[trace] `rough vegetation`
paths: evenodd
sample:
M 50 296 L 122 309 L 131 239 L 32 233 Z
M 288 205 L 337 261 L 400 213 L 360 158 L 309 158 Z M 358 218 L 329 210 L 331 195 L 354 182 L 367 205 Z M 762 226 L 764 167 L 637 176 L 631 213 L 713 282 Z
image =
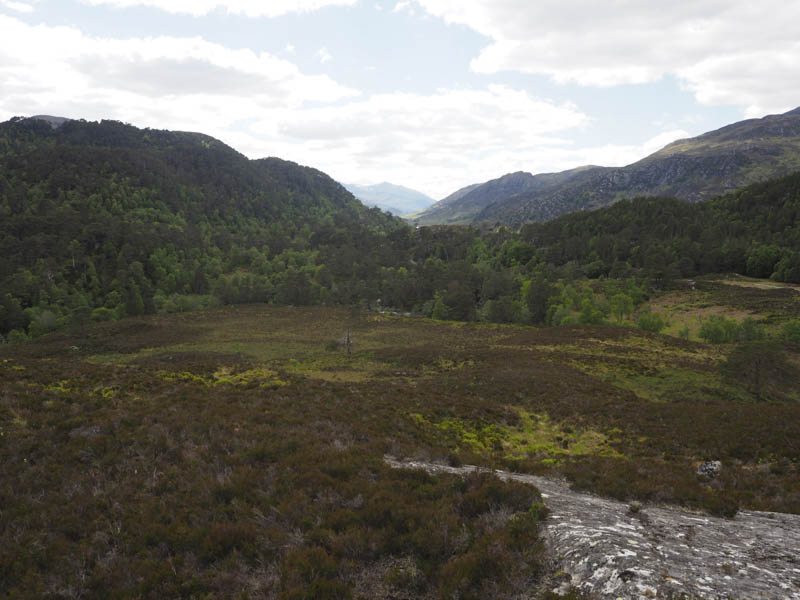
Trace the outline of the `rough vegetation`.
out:
M 58 332 L 0 350 L 1 575 L 9 597 L 182 597 L 221 596 L 302 598 L 387 597 L 513 597 L 536 593 L 549 566 L 536 526 L 546 514 L 535 488 L 483 476 L 466 479 L 389 470 L 383 455 L 504 467 L 519 472 L 562 474 L 577 487 L 626 500 L 676 503 L 728 517 L 742 507 L 800 513 L 798 381 L 787 381 L 782 399 L 758 398 L 742 383 L 719 376 L 728 348 L 624 328 L 581 325 L 542 329 L 517 326 L 439 322 L 323 308 L 282 308 L 256 305 L 129 319 Z M 723 461 L 720 476 L 710 482 L 695 475 L 697 463 L 707 458 Z M 350 326 L 354 350 L 349 358 L 337 343 Z M 797 349 L 786 346 L 788 360 L 797 361 Z

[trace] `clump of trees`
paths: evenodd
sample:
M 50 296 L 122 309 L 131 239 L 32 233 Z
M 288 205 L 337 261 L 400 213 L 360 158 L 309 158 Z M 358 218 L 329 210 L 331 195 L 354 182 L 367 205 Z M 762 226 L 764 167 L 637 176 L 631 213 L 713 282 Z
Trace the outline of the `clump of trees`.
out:
M 742 342 L 733 349 L 722 366 L 722 372 L 730 380 L 740 384 L 753 394 L 757 401 L 768 400 L 787 400 L 800 389 L 800 368 L 790 361 L 788 353 L 781 342 L 774 340 L 762 340 Z
M 717 344 L 745 342 L 753 342 L 764 339 L 766 335 L 762 327 L 753 319 L 749 317 L 740 322 L 717 315 L 714 315 L 703 321 L 698 332 L 699 336 L 708 343 Z

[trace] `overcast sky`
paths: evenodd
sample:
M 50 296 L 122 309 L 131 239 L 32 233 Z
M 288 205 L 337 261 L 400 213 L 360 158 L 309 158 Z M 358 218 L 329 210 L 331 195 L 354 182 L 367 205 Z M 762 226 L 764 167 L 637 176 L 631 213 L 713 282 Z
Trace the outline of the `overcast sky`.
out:
M 250 157 L 276 156 L 319 168 L 340 181 L 350 183 L 392 182 L 417 189 L 438 199 L 463 186 L 514 171 L 551 172 L 586 164 L 623 165 L 649 154 L 675 139 L 695 135 L 744 118 L 782 112 L 800 105 L 800 3 L 796 0 L 614 0 L 179 0 L 0 0 L 0 120 L 43 113 L 90 120 L 115 119 L 143 127 L 200 131 L 219 138 Z

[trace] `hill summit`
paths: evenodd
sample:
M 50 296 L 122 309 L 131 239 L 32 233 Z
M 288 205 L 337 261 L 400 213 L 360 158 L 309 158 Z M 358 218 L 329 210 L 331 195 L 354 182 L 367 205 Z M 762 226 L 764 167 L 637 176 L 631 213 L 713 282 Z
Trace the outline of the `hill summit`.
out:
M 192 308 L 192 303 L 211 301 L 210 295 L 227 302 L 276 301 L 286 304 L 349 303 L 359 296 L 356 286 L 345 285 L 364 261 L 373 261 L 370 251 L 386 233 L 405 226 L 402 222 L 361 204 L 342 186 L 321 171 L 276 158 L 251 160 L 213 137 L 197 133 L 137 128 L 117 121 L 90 122 L 53 117 L 17 118 L 0 124 L 0 336 L 13 330 L 48 331 L 62 324 Z

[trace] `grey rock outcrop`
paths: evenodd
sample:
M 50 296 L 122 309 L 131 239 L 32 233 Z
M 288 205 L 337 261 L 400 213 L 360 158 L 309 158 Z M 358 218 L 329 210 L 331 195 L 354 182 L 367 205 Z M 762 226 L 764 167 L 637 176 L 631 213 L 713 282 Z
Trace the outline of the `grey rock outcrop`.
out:
M 697 475 L 709 479 L 716 478 L 720 473 L 722 469 L 722 463 L 719 461 L 705 461 L 699 465 L 696 471 Z
M 533 484 L 540 490 L 550 511 L 542 533 L 561 574 L 556 591 L 564 592 L 572 585 L 592 598 L 636 600 L 643 598 L 747 599 L 800 600 L 800 515 L 741 511 L 732 519 L 716 518 L 672 507 L 643 507 L 634 512 L 624 503 L 573 491 L 564 483 L 541 477 L 494 471 L 498 477 Z M 386 458 L 392 467 L 424 469 L 432 473 L 465 473 L 477 467 L 452 467 L 430 463 L 398 461 Z

